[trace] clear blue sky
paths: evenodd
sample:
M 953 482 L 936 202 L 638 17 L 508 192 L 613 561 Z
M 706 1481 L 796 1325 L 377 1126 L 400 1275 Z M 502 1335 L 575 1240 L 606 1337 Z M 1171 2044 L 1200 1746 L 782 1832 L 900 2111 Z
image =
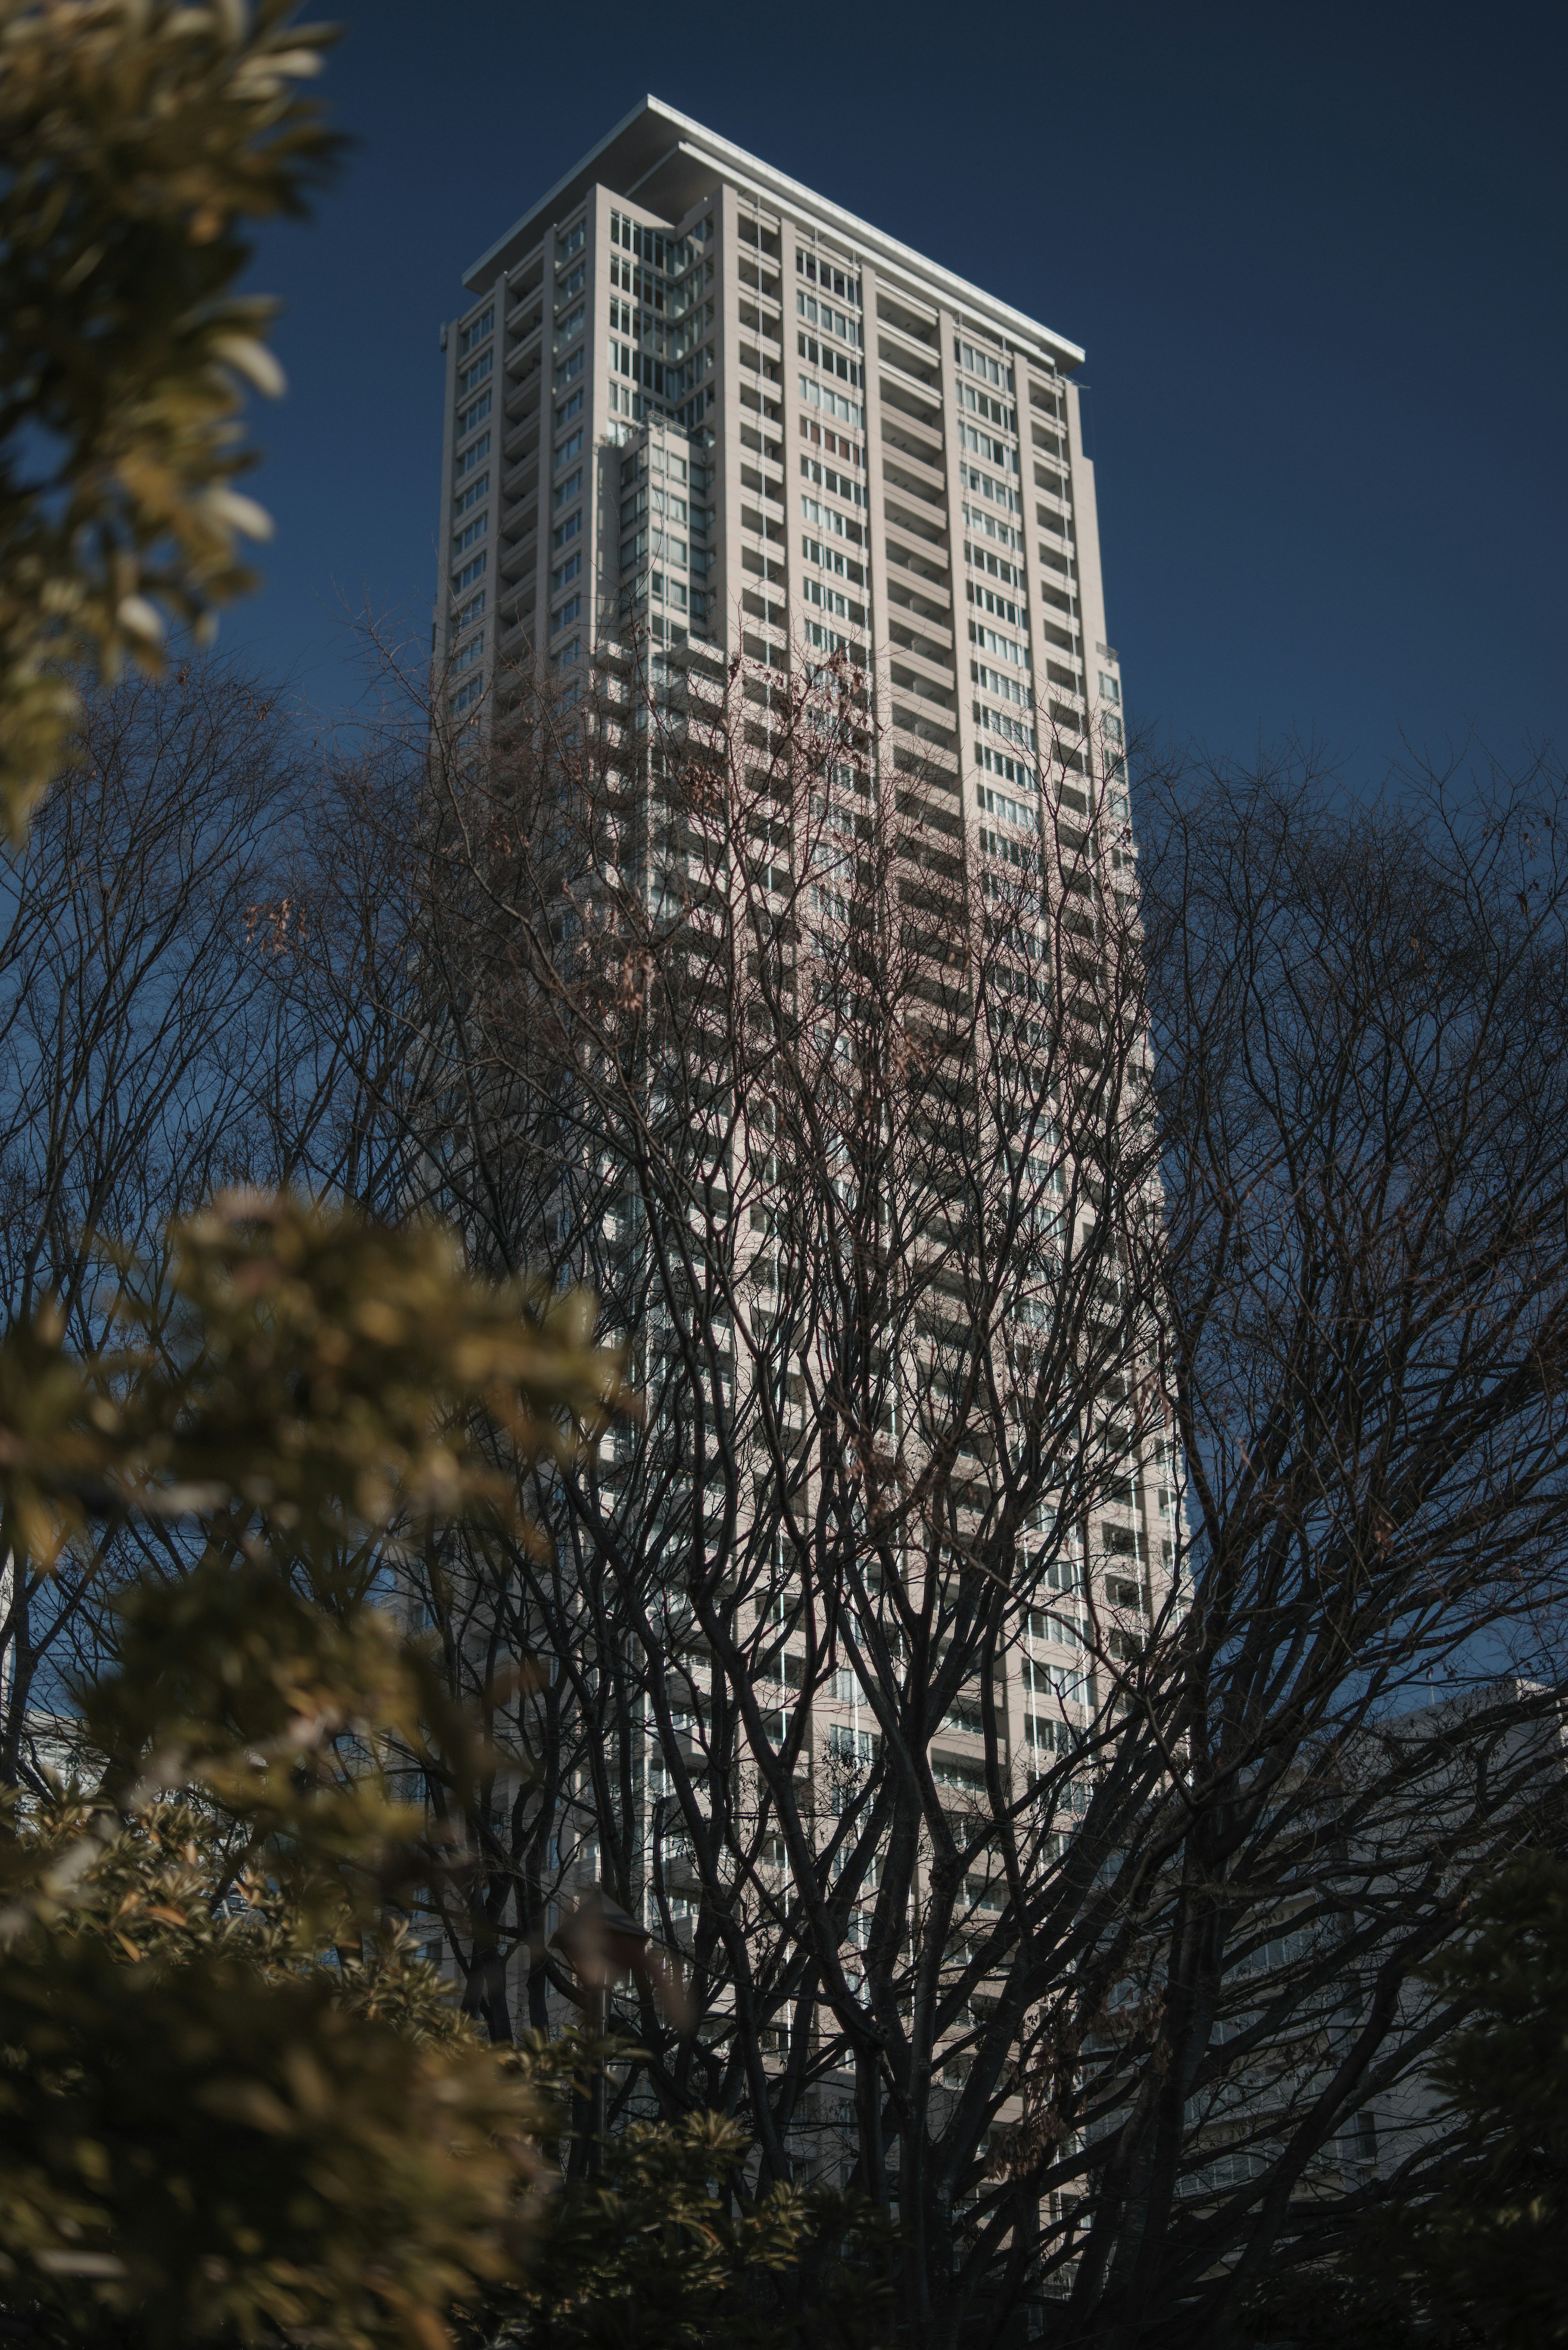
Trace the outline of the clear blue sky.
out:
M 267 234 L 254 280 L 286 301 L 276 341 L 292 389 L 254 418 L 267 456 L 253 484 L 277 520 L 264 592 L 224 631 L 328 711 L 358 691 L 343 616 L 367 604 L 428 643 L 441 417 L 438 324 L 459 306 L 462 268 L 648 90 L 1085 346 L 1089 449 L 1097 465 L 1108 615 L 1135 717 L 1222 749 L 1313 732 L 1364 771 L 1400 747 L 1475 736 L 1506 756 L 1527 738 L 1568 743 L 1568 11 L 1562 6 L 1047 5 L 723 10 L 382 0 L 354 13 L 324 87 L 357 148 L 311 226 Z

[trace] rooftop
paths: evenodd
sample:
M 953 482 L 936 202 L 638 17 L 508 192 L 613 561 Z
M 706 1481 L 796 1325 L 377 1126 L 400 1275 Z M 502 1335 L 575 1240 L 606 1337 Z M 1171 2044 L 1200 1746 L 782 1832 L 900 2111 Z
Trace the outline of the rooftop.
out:
M 464 273 L 463 283 L 474 295 L 483 294 L 502 273 L 524 256 L 552 223 L 568 214 L 597 182 L 673 222 L 680 220 L 720 179 L 819 224 L 823 229 L 875 263 L 880 274 L 941 295 L 955 309 L 1050 359 L 1063 374 L 1075 370 L 1085 359 L 1083 348 L 844 210 L 649 95 L 646 97 Z

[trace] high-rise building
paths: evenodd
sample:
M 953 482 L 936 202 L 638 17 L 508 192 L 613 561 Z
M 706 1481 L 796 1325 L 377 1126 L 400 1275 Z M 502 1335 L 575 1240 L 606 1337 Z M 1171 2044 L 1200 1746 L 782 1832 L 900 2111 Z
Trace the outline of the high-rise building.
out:
M 846 1003 L 890 937 L 904 956 L 906 1038 L 948 1005 L 957 1026 L 900 1106 L 909 1149 L 885 1188 L 850 1180 L 842 1145 L 875 1042 L 800 1008 L 796 1085 L 831 1128 L 803 1188 L 783 1112 L 750 1118 L 750 1002 L 712 1050 L 727 1061 L 690 1114 L 646 1037 L 627 1055 L 628 1132 L 668 1123 L 672 1183 L 663 1193 L 587 1101 L 573 1106 L 577 1190 L 546 1201 L 538 1230 L 600 1253 L 571 1267 L 605 1302 L 662 1214 L 683 1267 L 623 1315 L 648 1414 L 634 1440 L 607 1446 L 582 1557 L 596 1574 L 603 1530 L 649 1607 L 618 1631 L 628 1700 L 584 1688 L 576 1745 L 516 1809 L 531 1841 L 506 1945 L 536 1984 L 542 1938 L 594 1879 L 685 1948 L 748 1887 L 766 1914 L 741 1958 L 707 1962 L 700 2096 L 727 2099 L 723 2066 L 742 2068 L 753 2112 L 777 2089 L 777 2161 L 846 2178 L 877 2141 L 889 2179 L 928 2111 L 956 2107 L 1024 1948 L 1014 1884 L 1063 1855 L 1087 1807 L 1096 1731 L 1125 1706 L 1117 1660 L 1137 1659 L 1177 1538 L 1170 1444 L 1116 1231 L 1115 1155 L 1075 1175 L 1074 1135 L 1117 1122 L 1147 1077 L 1135 996 L 1099 984 L 1132 923 L 1119 665 L 1106 639 L 1093 469 L 1083 452 L 1075 345 L 649 98 L 469 269 L 469 307 L 450 325 L 435 677 L 455 734 L 522 671 L 605 683 L 603 741 L 620 743 L 634 647 L 662 649 L 643 677 L 728 697 L 743 764 L 794 683 L 836 666 L 832 706 L 869 764 L 774 803 L 766 774 L 743 820 L 676 812 L 665 845 L 696 906 L 766 900 L 765 938 L 734 939 L 742 993 L 764 963 L 798 1008 L 806 934 L 832 934 Z M 856 1213 L 886 1292 L 899 1217 L 909 1311 L 846 1310 L 869 1397 L 850 1446 L 833 1380 L 851 1347 L 833 1305 L 787 1308 L 791 1197 L 813 1184 L 826 1218 Z M 870 2124 L 877 2081 L 852 2054 L 860 2007 L 901 2014 L 933 2002 L 914 2120 Z M 863 859 L 824 840 L 871 841 L 873 806 L 912 826 L 909 931 L 866 925 L 845 890 Z M 949 1519 L 913 1532 L 942 1413 L 981 1355 L 993 1371 L 989 1433 L 954 1427 L 940 1476 Z M 707 1387 L 661 1456 L 658 1397 L 701 1291 Z M 826 1617 L 803 1617 L 797 1508 L 851 1561 Z M 884 1559 L 872 1561 L 856 1446 L 914 1496 Z M 629 817 L 583 884 L 666 903 L 650 845 L 638 865 Z M 1024 1391 L 1046 1322 L 1066 1333 L 1052 1458 Z M 654 939 L 678 988 L 701 995 L 723 941 L 694 927 Z M 951 1261 L 975 1267 L 1004 1225 L 1025 1272 L 979 1314 Z M 909 1640 L 888 1594 L 940 1591 L 921 1638 L 929 1706 L 905 1706 Z M 808 1996 L 786 1945 L 807 1932 L 784 1890 L 793 1875 L 843 1962 L 824 1951 Z M 897 1709 L 926 1773 L 919 1802 L 884 1790 Z M 986 2158 L 979 2123 L 940 2194 L 973 2201 Z M 723 1626 L 710 1638 L 683 1596 L 699 1552 Z M 977 1047 L 979 1001 L 972 935 L 990 941 L 995 1019 Z M 943 1156 L 959 1128 L 982 1137 L 969 1187 Z M 931 1856 L 940 1837 L 954 1850 L 933 1925 Z M 575 1635 L 565 1607 L 537 1644 L 566 1655 Z M 971 1591 L 1006 1595 L 988 1636 Z M 941 1954 L 923 1990 L 908 1975 L 921 1947 Z M 1023 1482 L 997 1465 L 1014 1439 L 1030 1461 Z M 722 1795 L 726 1856 L 703 1853 Z M 988 2109 L 1005 2126 L 1019 2106 L 1004 2086 Z M 996 1085 L 971 1118 L 985 1053 Z
M 649 97 L 466 271 L 471 307 L 445 331 L 448 372 L 436 645 L 454 715 L 478 702 L 489 676 L 531 650 L 564 671 L 636 616 L 658 641 L 696 641 L 774 660 L 844 647 L 879 680 L 888 755 L 906 743 L 983 812 L 1006 817 L 1059 746 L 1075 746 L 1055 776 L 1073 802 L 1090 743 L 1119 743 L 1121 684 L 1105 621 L 1093 466 L 1083 452 L 1075 345 Z

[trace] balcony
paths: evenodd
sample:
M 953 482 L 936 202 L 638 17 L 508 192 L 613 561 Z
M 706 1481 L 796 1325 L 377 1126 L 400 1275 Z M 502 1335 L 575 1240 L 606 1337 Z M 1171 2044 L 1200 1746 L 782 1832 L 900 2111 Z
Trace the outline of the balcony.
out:
M 898 453 L 894 463 L 884 461 L 885 480 L 941 509 L 946 521 L 947 483 L 945 472 L 923 445 L 917 444 L 913 431 L 904 431 L 904 419 L 883 414 L 882 435 L 884 443 Z M 940 442 L 935 454 L 940 455 Z

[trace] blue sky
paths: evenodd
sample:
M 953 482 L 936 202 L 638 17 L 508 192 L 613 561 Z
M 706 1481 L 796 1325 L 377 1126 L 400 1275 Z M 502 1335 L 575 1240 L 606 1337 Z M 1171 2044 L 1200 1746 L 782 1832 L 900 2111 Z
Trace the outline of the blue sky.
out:
M 459 307 L 462 269 L 648 89 L 1085 346 L 1086 432 L 1097 468 L 1108 616 L 1136 720 L 1222 751 L 1310 733 L 1367 773 L 1401 748 L 1475 743 L 1508 758 L 1527 741 L 1568 743 L 1568 323 L 1567 11 L 1555 7 L 1022 5 L 692 10 L 383 0 L 347 22 L 325 90 L 356 147 L 312 224 L 266 234 L 253 280 L 285 301 L 276 338 L 291 392 L 254 420 L 266 455 L 252 484 L 277 521 L 262 594 L 226 620 L 223 633 L 328 713 L 363 691 L 348 615 L 370 608 L 411 646 L 429 639 L 441 420 L 440 321 Z

